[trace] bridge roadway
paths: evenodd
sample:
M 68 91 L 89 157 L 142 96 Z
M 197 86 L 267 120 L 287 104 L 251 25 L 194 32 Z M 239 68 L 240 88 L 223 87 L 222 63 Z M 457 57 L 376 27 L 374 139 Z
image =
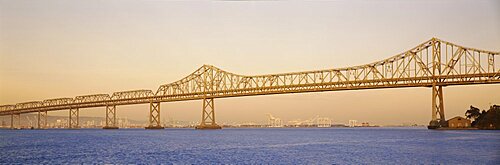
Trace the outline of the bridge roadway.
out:
M 73 98 L 61 98 L 36 101 L 0 106 L 0 116 L 11 115 L 11 128 L 20 128 L 20 114 L 37 112 L 38 116 L 38 123 L 37 127 L 41 129 L 46 128 L 46 117 L 48 111 L 69 110 L 69 128 L 79 128 L 79 108 L 106 107 L 106 128 L 117 128 L 116 117 L 116 106 L 120 105 L 143 104 L 150 103 L 149 129 L 158 129 L 162 128 L 160 121 L 160 102 L 168 102 L 190 100 L 203 100 L 201 124 L 196 128 L 203 129 L 221 129 L 215 121 L 214 98 L 234 97 L 294 93 L 387 88 L 418 87 L 432 87 L 432 118 L 429 126 L 433 128 L 446 126 L 444 111 L 442 87 L 452 85 L 491 84 L 500 82 L 500 62 L 498 58 L 499 52 L 488 51 L 465 47 L 441 40 L 433 38 L 409 50 L 384 60 L 364 65 L 334 69 L 252 76 L 234 74 L 209 65 L 204 65 L 191 74 L 178 81 L 160 86 L 156 92 L 149 90 L 137 90 L 116 92 L 111 95 L 105 94 L 86 95 Z

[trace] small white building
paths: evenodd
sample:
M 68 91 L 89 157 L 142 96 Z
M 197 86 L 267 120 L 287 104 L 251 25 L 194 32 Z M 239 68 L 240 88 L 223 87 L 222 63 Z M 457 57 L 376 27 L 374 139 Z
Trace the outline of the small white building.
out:
M 327 118 L 317 118 L 317 127 L 331 127 L 332 121 L 331 119 Z
M 353 127 L 357 126 L 357 120 L 349 120 L 349 127 Z

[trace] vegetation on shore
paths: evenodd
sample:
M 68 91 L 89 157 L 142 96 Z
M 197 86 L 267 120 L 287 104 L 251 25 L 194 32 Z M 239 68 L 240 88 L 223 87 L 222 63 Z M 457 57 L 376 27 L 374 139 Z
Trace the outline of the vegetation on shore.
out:
M 500 107 L 499 105 L 495 105 L 491 106 L 489 110 L 481 110 L 471 105 L 469 110 L 465 111 L 466 118 L 473 120 L 471 124 L 472 127 L 475 127 L 481 129 L 500 129 Z

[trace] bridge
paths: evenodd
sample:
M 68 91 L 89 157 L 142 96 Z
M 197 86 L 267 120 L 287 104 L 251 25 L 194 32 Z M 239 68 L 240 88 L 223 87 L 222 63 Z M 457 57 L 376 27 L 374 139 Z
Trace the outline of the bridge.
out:
M 189 75 L 175 82 L 162 85 L 154 92 L 150 90 L 136 90 L 117 92 L 110 94 L 99 94 L 79 96 L 72 98 L 58 98 L 20 103 L 13 105 L 0 105 L 0 116 L 11 115 L 11 128 L 15 129 L 20 127 L 21 114 L 32 113 L 37 113 L 37 128 L 42 129 L 46 128 L 47 122 L 47 111 L 69 110 L 69 128 L 79 128 L 79 111 L 84 108 L 105 107 L 106 113 L 106 124 L 104 128 L 117 129 L 116 114 L 116 106 L 138 104 L 149 104 L 149 126 L 145 129 L 163 129 L 160 120 L 160 103 L 165 102 L 170 102 L 190 100 L 202 100 L 201 122 L 195 129 L 218 129 L 222 128 L 216 124 L 214 99 L 219 98 L 312 92 L 372 89 L 383 88 L 428 87 L 432 90 L 431 120 L 428 127 L 433 128 L 446 126 L 445 113 L 443 98 L 443 87 L 454 85 L 489 84 L 500 83 L 500 64 L 498 60 L 499 52 L 489 51 L 466 47 L 438 39 L 432 38 L 409 50 L 386 59 L 368 64 L 350 67 L 310 71 L 250 76 L 231 73 L 210 65 L 204 65 Z

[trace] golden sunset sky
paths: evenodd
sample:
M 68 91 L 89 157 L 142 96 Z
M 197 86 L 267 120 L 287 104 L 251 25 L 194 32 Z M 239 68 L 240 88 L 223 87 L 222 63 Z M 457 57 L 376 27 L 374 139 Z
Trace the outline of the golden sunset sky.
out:
M 285 1 L 231 1 L 213 2 L 201 1 L 189 2 L 112 0 L 108 1 L 62 0 L 19 1 L 0 0 L 0 105 L 54 98 L 103 93 L 140 89 L 150 89 L 154 91 L 161 85 L 179 80 L 204 64 L 209 64 L 234 73 L 249 75 L 291 72 L 354 66 L 381 60 L 402 52 L 434 37 L 464 46 L 500 52 L 500 1 L 491 0 L 425 1 L 341 1 L 319 2 Z M 317 115 L 333 119 L 335 123 L 346 123 L 351 119 L 375 124 L 428 123 L 431 118 L 431 88 L 401 88 L 278 95 L 215 99 L 217 123 L 240 122 L 252 122 L 263 123 L 267 121 L 266 112 L 286 121 L 311 118 Z M 500 83 L 491 85 L 451 86 L 444 88 L 444 103 L 447 118 L 463 114 L 471 104 L 486 110 L 490 104 L 500 104 Z M 162 119 L 200 121 L 202 101 L 161 103 Z M 138 120 L 147 120 L 149 104 L 117 107 L 118 116 Z M 105 116 L 105 108 L 93 108 L 80 110 L 80 116 Z M 59 116 L 68 115 L 67 110 L 48 113 Z

